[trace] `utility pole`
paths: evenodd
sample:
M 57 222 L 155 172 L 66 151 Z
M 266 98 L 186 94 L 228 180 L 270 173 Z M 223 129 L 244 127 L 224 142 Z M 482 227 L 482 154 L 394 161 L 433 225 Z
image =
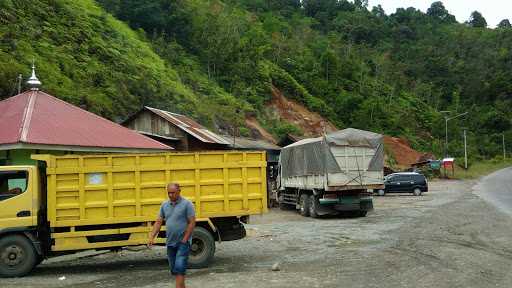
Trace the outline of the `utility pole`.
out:
M 466 138 L 467 140 L 466 135 L 466 129 L 464 129 L 464 147 L 465 163 L 465 169 L 467 170 L 468 167 L 467 162 L 467 143 Z
M 448 157 L 447 156 L 448 150 L 448 130 L 447 128 L 448 118 L 449 117 L 445 116 L 445 145 L 444 158 Z
M 21 94 L 21 90 L 22 78 L 22 74 L 19 74 L 18 77 L 18 87 L 17 85 L 18 89 L 18 94 Z
M 503 157 L 505 161 L 506 158 L 506 153 L 505 140 L 505 136 L 503 132 L 502 137 L 503 153 Z
M 447 157 L 448 149 L 448 129 L 447 127 L 448 121 L 465 115 L 469 113 L 467 112 L 463 112 L 465 113 L 462 113 L 452 117 L 449 117 L 445 115 L 445 158 Z M 440 111 L 443 112 L 450 112 L 448 111 Z
M 237 149 L 235 147 L 236 132 L 236 128 L 237 127 L 233 126 L 233 149 Z

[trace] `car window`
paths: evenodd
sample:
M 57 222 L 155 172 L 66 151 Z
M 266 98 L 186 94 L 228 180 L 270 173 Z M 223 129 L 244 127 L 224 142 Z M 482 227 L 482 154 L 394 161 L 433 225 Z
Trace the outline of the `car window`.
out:
M 408 181 L 409 179 L 410 178 L 406 175 L 399 175 L 395 181 Z
M 19 195 L 25 192 L 27 188 L 28 179 L 28 175 L 27 171 L 0 171 L 0 201 L 2 201 Z

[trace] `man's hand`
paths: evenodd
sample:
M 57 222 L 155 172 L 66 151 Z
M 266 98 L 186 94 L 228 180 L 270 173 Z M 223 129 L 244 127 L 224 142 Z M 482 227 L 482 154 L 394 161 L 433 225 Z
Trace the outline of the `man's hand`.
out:
M 154 238 L 150 236 L 149 238 L 148 245 L 147 243 L 148 248 L 151 248 L 154 244 Z
M 191 236 L 192 238 L 193 230 L 194 230 L 196 221 L 195 220 L 195 216 L 193 216 L 187 219 L 188 223 L 187 227 L 182 240 L 181 242 L 185 244 L 186 243 L 187 243 L 190 238 Z
M 160 216 L 156 221 L 153 226 L 153 228 L 149 235 L 148 244 L 147 246 L 150 248 L 154 245 L 155 237 L 157 237 L 158 234 L 160 230 L 163 220 Z

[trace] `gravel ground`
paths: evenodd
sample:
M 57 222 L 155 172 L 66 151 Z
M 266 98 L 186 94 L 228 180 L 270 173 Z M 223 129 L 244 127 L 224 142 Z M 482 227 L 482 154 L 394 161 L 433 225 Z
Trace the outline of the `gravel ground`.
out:
M 436 181 L 429 183 L 431 192 L 419 197 L 402 194 L 389 195 L 374 198 L 375 210 L 363 218 L 351 218 L 333 217 L 325 219 L 304 218 L 292 211 L 271 210 L 268 214 L 251 218 L 251 224 L 246 225 L 248 237 L 242 240 L 218 244 L 215 261 L 209 269 L 190 270 L 187 279 L 187 287 L 430 287 L 512 287 L 512 218 L 479 198 L 472 189 L 479 189 L 474 181 Z M 0 287 L 167 287 L 174 282 L 168 274 L 164 248 L 143 249 L 136 250 L 84 255 L 45 261 L 29 276 L 16 279 L 0 279 Z M 272 271 L 272 266 L 277 264 L 280 271 Z

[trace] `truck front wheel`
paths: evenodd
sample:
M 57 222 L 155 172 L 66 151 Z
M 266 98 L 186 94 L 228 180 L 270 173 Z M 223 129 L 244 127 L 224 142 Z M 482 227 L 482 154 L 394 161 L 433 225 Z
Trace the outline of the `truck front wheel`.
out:
M 196 227 L 193 232 L 192 239 L 192 243 L 188 263 L 188 267 L 194 269 L 202 268 L 206 268 L 214 257 L 215 249 L 215 241 L 211 233 L 206 229 L 202 227 Z
M 0 277 L 20 277 L 29 273 L 37 264 L 37 257 L 36 252 L 30 240 L 21 235 L 10 235 L 0 239 Z

